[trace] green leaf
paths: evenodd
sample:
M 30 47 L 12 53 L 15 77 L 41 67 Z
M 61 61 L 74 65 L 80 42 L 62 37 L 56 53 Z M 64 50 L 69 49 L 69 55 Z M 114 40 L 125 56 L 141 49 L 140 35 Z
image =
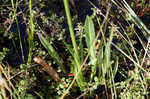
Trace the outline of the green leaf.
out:
M 60 65 L 60 67 L 65 74 L 66 72 L 66 71 L 63 65 L 62 61 L 59 60 L 61 60 L 58 54 L 50 43 L 40 34 L 38 34 L 38 38 L 39 36 L 40 41 L 42 44 L 47 50 L 49 54 L 54 60 L 58 65 L 59 67 Z
M 104 57 L 105 55 L 104 60 L 104 72 L 103 70 L 104 74 L 105 76 L 107 72 L 108 73 L 109 70 L 111 65 L 111 59 L 110 61 L 111 53 L 111 44 L 112 42 L 114 29 L 112 27 L 110 34 L 109 40 L 106 44 L 105 46 L 105 50 Z
M 92 70 L 91 77 L 90 81 L 92 81 L 93 78 L 96 73 L 96 60 L 97 62 L 96 53 L 96 47 L 94 43 L 95 37 L 95 32 L 94 25 L 92 19 L 88 16 L 87 15 L 84 28 L 85 32 L 86 37 L 85 35 L 86 42 L 88 49 L 88 50 L 90 54 L 90 60 L 89 65 L 92 65 Z
M 118 59 L 119 61 L 118 57 L 117 55 L 115 64 L 112 74 L 113 72 L 113 77 L 115 77 L 116 74 L 118 70 Z M 114 78 L 113 78 L 113 79 L 114 79 Z
M 67 44 L 64 40 L 63 42 L 66 48 L 70 53 L 72 56 L 73 57 L 74 56 L 74 52 L 72 47 L 70 46 L 72 45 Z
M 86 37 L 86 42 L 88 49 L 90 52 L 90 57 L 91 61 L 90 59 L 92 65 L 95 65 L 96 61 L 96 46 L 94 45 L 92 45 L 95 39 L 95 32 L 94 25 L 92 20 L 88 15 L 86 18 L 84 29 L 85 29 Z

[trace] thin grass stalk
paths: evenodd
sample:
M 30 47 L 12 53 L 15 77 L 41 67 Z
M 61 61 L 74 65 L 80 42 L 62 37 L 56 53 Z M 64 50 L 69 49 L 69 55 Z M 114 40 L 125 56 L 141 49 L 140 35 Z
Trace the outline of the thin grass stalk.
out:
M 126 32 L 125 33 L 125 34 L 127 37 L 129 44 L 130 45 L 133 52 L 133 56 L 135 57 L 137 63 L 139 64 L 140 63 L 138 58 L 134 47 L 131 40 L 130 39 Z
M 138 27 L 140 29 L 147 40 L 150 40 L 150 32 L 144 24 L 135 13 L 127 3 L 125 0 L 123 0 L 123 5 L 126 10 L 127 14 L 129 15 L 131 19 Z
M 113 80 L 112 78 L 113 81 L 113 85 L 114 93 L 115 97 L 114 95 L 115 99 L 117 99 L 117 94 L 116 90 L 115 83 L 114 79 L 118 70 L 118 62 L 119 58 L 117 56 L 115 66 L 113 72 L 112 70 L 113 76 L 112 74 Z M 111 66 L 111 68 L 112 68 L 112 67 Z
M 83 44 L 82 40 L 83 36 L 83 34 L 81 32 L 80 39 L 80 51 L 81 63 L 83 63 L 84 59 L 84 55 Z
M 76 42 L 73 28 L 71 18 L 71 14 L 70 13 L 68 0 L 63 0 L 65 8 L 67 19 L 68 24 L 70 33 L 73 46 L 73 47 L 75 54 L 74 53 L 75 57 L 74 55 L 76 66 L 77 64 L 77 68 L 74 68 L 77 70 L 74 70 L 78 72 L 79 69 L 81 64 L 79 55 L 77 46 Z M 77 82 L 81 88 L 82 84 L 83 86 L 83 76 L 81 72 L 80 72 L 78 77 Z
M 145 58 L 147 54 L 148 48 L 150 41 L 150 37 L 149 39 L 150 35 L 150 32 L 147 28 L 143 23 L 134 12 L 126 2 L 127 1 L 123 0 L 124 4 L 123 4 L 128 13 L 126 13 L 130 16 L 132 21 L 140 28 L 146 39 L 148 39 L 148 43 L 145 49 L 145 46 L 144 49 L 145 51 L 142 62 L 141 63 L 141 67 L 143 65 Z M 143 45 L 142 42 L 141 44 Z M 137 36 L 137 33 L 136 34 Z M 140 41 L 141 41 L 141 40 L 140 39 Z
M 104 80 L 102 72 L 103 60 L 103 55 L 104 57 L 103 52 L 103 47 L 99 49 L 98 52 L 98 63 L 97 61 L 98 65 L 98 75 L 99 81 L 101 85 L 104 84 Z
M 146 87 L 145 82 L 148 86 L 150 84 L 146 83 L 146 80 L 143 74 L 141 75 L 144 77 L 140 77 L 140 79 L 141 85 L 144 91 L 144 93 L 146 97 L 146 99 L 148 99 L 148 90 L 149 90 L 147 86 Z
M 127 40 L 123 34 L 118 31 L 117 31 L 122 38 L 131 46 L 131 45 L 130 42 L 131 42 L 132 43 L 130 39 L 130 41 L 129 43 L 129 40 Z M 121 24 L 120 22 L 119 25 L 121 29 L 122 29 L 126 36 L 128 35 L 124 32 L 127 32 L 125 30 Z M 141 40 L 137 33 L 134 31 L 134 32 L 140 41 L 142 45 L 142 43 Z M 134 50 L 137 50 L 135 51 L 139 52 L 135 47 Z M 129 39 L 129 37 L 127 38 Z M 133 45 L 134 44 L 132 44 L 132 45 Z
M 102 65 L 103 67 L 102 66 L 103 71 L 103 75 L 105 88 L 106 92 L 107 98 L 109 97 L 108 95 L 107 86 L 107 82 L 106 84 L 107 79 L 110 81 L 111 81 L 111 76 L 110 78 L 109 75 L 110 69 L 112 65 L 111 64 L 111 59 L 110 61 L 111 57 L 111 45 L 113 38 L 114 30 L 116 30 L 112 27 L 110 34 L 110 36 L 108 41 L 105 46 L 104 59 L 104 64 Z M 108 76 L 108 78 L 105 79 L 106 76 Z
M 35 91 L 34 93 L 38 96 L 39 96 L 40 99 L 44 99 L 42 95 L 39 93 Z
M 115 44 L 112 42 L 112 45 L 125 56 L 135 64 L 135 66 L 136 66 L 146 73 L 148 72 L 139 64 L 132 58 L 128 55 Z
M 116 57 L 116 62 L 115 62 L 113 70 L 112 71 L 112 66 L 110 67 L 109 76 L 111 77 L 109 82 L 110 88 L 111 86 L 112 99 L 117 99 L 117 94 L 116 89 L 115 85 L 116 87 L 114 79 L 117 71 L 118 71 L 118 57 Z
M 72 56 L 72 58 L 74 53 L 72 48 L 71 45 L 67 44 L 64 40 L 63 42 L 66 48 L 70 53 Z
M 147 55 L 149 50 L 150 40 L 148 40 L 148 42 L 146 46 L 145 51 L 142 62 L 141 61 L 141 66 L 143 66 L 146 56 Z
M 110 61 L 111 55 L 111 45 L 113 37 L 113 32 L 114 32 L 112 28 L 110 35 L 109 42 L 104 46 L 106 47 L 104 55 L 105 56 L 104 61 L 104 76 L 109 72 L 111 65 L 111 59 Z
M 69 29 L 72 41 L 72 42 L 74 49 L 77 59 L 79 59 L 79 55 L 76 42 L 73 28 L 72 24 L 70 11 L 69 8 L 68 0 L 64 0 L 64 4 L 67 18 L 68 22 Z M 80 62 L 80 61 L 79 60 L 79 62 Z
M 30 65 L 31 64 L 32 56 L 32 51 L 34 44 L 33 40 L 34 38 L 34 29 L 33 18 L 32 5 L 31 0 L 29 0 L 29 4 L 30 14 L 30 32 L 28 33 L 29 47 L 29 51 L 27 64 Z
M 16 20 L 17 28 L 19 35 L 19 41 L 21 49 L 22 57 L 23 62 L 24 61 L 24 57 L 23 48 L 21 36 L 20 28 L 18 22 L 18 20 L 16 14 L 16 9 L 14 3 L 14 2 L 15 1 L 11 0 L 12 8 L 14 13 L 13 20 L 15 19 Z M 18 0 L 16 2 L 16 6 L 17 8 L 17 4 Z M 15 51 L 18 53 L 18 50 Z
M 140 19 L 138 17 L 128 4 L 125 0 L 123 0 L 123 4 L 122 5 L 119 1 L 118 4 L 113 0 L 112 1 L 113 3 L 118 6 L 125 9 L 125 11 L 123 10 L 126 14 L 130 17 L 134 24 L 136 24 L 138 27 L 142 32 L 144 36 L 148 41 L 149 43 L 150 37 L 150 32 Z M 114 46 L 123 54 L 128 58 L 138 67 L 142 70 L 146 72 L 148 71 L 144 70 L 140 63 L 135 62 L 135 60 L 129 56 L 118 47 L 114 44 L 112 42 L 113 46 Z

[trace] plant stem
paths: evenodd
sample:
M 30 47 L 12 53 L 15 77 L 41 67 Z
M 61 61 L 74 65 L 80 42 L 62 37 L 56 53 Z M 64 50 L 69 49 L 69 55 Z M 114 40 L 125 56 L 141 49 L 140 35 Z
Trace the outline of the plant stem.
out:
M 32 51 L 34 44 L 33 40 L 34 36 L 34 29 L 33 18 L 33 14 L 32 9 L 31 0 L 29 0 L 29 4 L 30 14 L 30 32 L 28 33 L 29 47 L 29 51 L 28 60 L 27 64 L 30 65 L 31 64 L 32 56 Z
M 72 41 L 72 42 L 74 49 L 75 53 L 79 59 L 79 54 L 77 48 L 76 40 L 75 39 L 74 32 L 72 24 L 71 17 L 70 13 L 68 0 L 64 0 L 65 9 L 67 17 L 69 29 Z
M 75 52 L 74 57 L 75 65 L 78 65 L 74 67 L 76 68 L 74 68 L 75 70 L 75 74 L 77 74 L 77 72 L 78 72 L 81 65 L 81 63 L 79 55 L 77 46 L 76 42 L 73 28 L 72 24 L 71 15 L 70 13 L 68 0 L 64 0 L 64 4 L 67 18 L 69 29 L 70 33 L 73 46 L 74 52 Z M 80 72 L 77 78 L 77 82 L 81 89 L 82 86 L 84 86 L 83 81 L 83 77 L 82 72 Z

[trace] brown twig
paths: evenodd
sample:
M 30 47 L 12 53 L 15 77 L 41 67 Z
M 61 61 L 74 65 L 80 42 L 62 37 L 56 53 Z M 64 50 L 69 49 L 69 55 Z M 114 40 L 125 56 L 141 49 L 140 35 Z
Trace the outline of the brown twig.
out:
M 49 65 L 42 59 L 39 57 L 35 57 L 33 60 L 37 63 L 41 65 L 42 67 L 43 65 L 43 67 L 46 71 L 56 82 L 60 81 L 60 78 L 57 72 Z
M 76 14 L 78 14 L 77 8 L 76 8 L 74 0 L 69 0 L 70 3 L 72 7 Z

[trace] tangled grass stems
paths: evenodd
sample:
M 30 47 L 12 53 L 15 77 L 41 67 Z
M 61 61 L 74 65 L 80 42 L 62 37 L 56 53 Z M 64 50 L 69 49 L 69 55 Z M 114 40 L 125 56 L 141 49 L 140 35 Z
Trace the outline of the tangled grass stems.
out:
M 75 80 L 76 80 L 84 65 L 85 65 L 88 58 L 90 54 L 90 50 L 89 49 L 88 53 L 85 58 L 83 62 L 78 71 L 74 77 L 74 78 L 67 89 L 66 88 L 66 92 L 60 97 L 60 99 L 64 99 L 65 97 L 68 93 L 72 86 L 75 82 Z M 106 21 L 107 20 L 110 9 L 109 7 L 107 10 L 106 16 L 105 16 L 101 26 L 100 27 L 100 28 L 94 40 L 92 45 L 91 45 L 90 49 L 95 45 L 97 41 L 99 36 L 101 35 L 102 29 L 103 28 Z

